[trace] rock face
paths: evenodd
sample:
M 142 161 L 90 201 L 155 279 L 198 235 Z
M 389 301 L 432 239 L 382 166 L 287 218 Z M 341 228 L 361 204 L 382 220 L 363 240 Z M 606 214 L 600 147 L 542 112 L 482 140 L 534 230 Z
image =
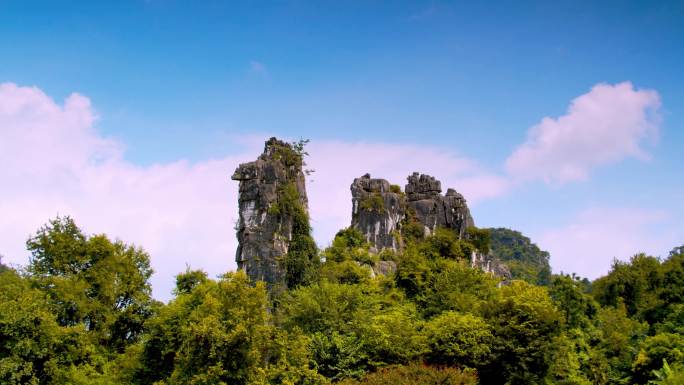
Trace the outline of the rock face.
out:
M 512 274 L 510 270 L 506 264 L 499 259 L 495 257 L 491 254 L 484 254 L 477 252 L 473 252 L 471 258 L 471 267 L 480 269 L 486 272 L 488 272 L 500 277 L 504 278 L 505 281 L 510 281 L 512 278 Z
M 466 229 L 475 225 L 470 212 L 462 195 L 450 188 L 445 196 L 441 196 L 441 183 L 431 176 L 415 172 L 407 178 L 408 183 L 405 188 L 409 215 L 414 214 L 417 220 L 425 226 L 426 234 L 431 234 L 438 227 L 454 229 L 458 233 L 460 238 L 464 238 Z
M 408 182 L 403 193 L 397 186 L 393 189 L 387 180 L 371 178 L 368 174 L 354 180 L 351 186 L 352 198 L 352 227 L 360 231 L 377 250 L 388 249 L 396 250 L 400 247 L 396 234 L 401 228 L 402 222 L 406 219 L 416 220 L 423 225 L 428 236 L 438 227 L 455 229 L 461 239 L 465 236 L 466 229 L 474 224 L 465 200 L 462 195 L 452 189 L 448 189 L 446 196 L 441 195 L 441 183 L 433 177 L 425 174 L 414 173 L 407 178 Z
M 406 206 L 405 201 L 405 195 L 399 191 L 393 191 L 389 182 L 383 179 L 370 178 L 368 173 L 354 180 L 351 186 L 352 200 L 352 227 L 360 231 L 365 236 L 367 241 L 377 250 L 388 248 L 396 251 L 399 246 L 395 231 L 400 229 L 400 222 L 404 219 Z
M 351 186 L 352 200 L 352 227 L 360 231 L 376 252 L 387 249 L 396 251 L 402 247 L 399 233 L 406 222 L 417 222 L 423 226 L 425 235 L 430 235 L 438 228 L 453 229 L 461 239 L 467 238 L 466 231 L 468 227 L 474 226 L 474 222 L 463 196 L 449 187 L 445 195 L 441 195 L 442 190 L 440 181 L 431 176 L 415 172 L 407 178 L 408 182 L 403 193 L 398 186 L 392 186 L 387 180 L 374 178 L 367 174 L 354 180 Z M 510 280 L 511 274 L 506 265 L 491 255 L 473 252 L 470 265 Z M 391 272 L 392 267 L 385 269 Z
M 305 186 L 305 177 L 302 167 L 302 158 L 290 145 L 275 138 L 271 138 L 265 144 L 264 151 L 256 161 L 240 164 L 232 176 L 233 180 L 239 181 L 239 220 L 236 227 L 238 243 L 236 258 L 239 269 L 243 269 L 253 281 L 261 280 L 271 284 L 284 284 L 286 271 L 283 265 L 283 257 L 288 251 L 288 244 L 292 236 L 293 218 L 278 210 L 279 197 L 284 193 L 296 194 L 304 210 L 308 210 Z

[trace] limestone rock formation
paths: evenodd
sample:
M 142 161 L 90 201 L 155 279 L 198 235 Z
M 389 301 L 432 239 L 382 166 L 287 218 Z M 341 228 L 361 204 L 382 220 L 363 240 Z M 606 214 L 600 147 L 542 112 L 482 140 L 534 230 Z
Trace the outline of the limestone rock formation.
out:
M 476 251 L 472 253 L 471 260 L 471 267 L 480 269 L 486 272 L 488 272 L 500 277 L 504 278 L 505 281 L 510 281 L 512 278 L 512 274 L 510 270 L 506 264 L 491 254 L 483 254 Z
M 425 235 L 430 235 L 438 228 L 446 228 L 454 230 L 461 239 L 466 239 L 468 227 L 474 226 L 474 222 L 463 196 L 450 187 L 443 196 L 440 181 L 431 176 L 415 172 L 407 178 L 408 182 L 404 192 L 384 179 L 372 178 L 368 173 L 354 180 L 351 186 L 352 200 L 352 220 L 351 227 L 360 231 L 376 252 L 386 249 L 397 250 L 401 248 L 401 239 L 399 235 L 403 225 L 408 222 L 415 222 L 423 226 Z M 506 265 L 491 255 L 474 252 L 471 258 L 471 265 L 509 280 L 511 275 Z
M 416 219 L 425 226 L 426 234 L 431 234 L 438 227 L 454 229 L 458 233 L 460 238 L 464 238 L 467 228 L 475 225 L 470 212 L 462 195 L 450 188 L 445 196 L 441 196 L 441 183 L 431 176 L 415 172 L 407 178 L 408 182 L 405 188 L 409 215 L 415 215 Z
M 352 227 L 360 231 L 376 250 L 388 249 L 397 250 L 399 246 L 396 232 L 400 230 L 403 221 L 407 219 L 414 220 L 422 224 L 428 236 L 438 227 L 455 229 L 461 239 L 465 236 L 466 229 L 474 224 L 465 200 L 462 195 L 449 188 L 445 196 L 441 195 L 441 183 L 433 177 L 425 174 L 414 173 L 407 178 L 408 182 L 403 193 L 398 187 L 392 188 L 389 182 L 383 179 L 372 178 L 367 174 L 354 180 L 351 186 L 352 198 Z
M 354 180 L 351 186 L 352 200 L 352 227 L 360 231 L 365 236 L 367 241 L 378 251 L 387 248 L 394 250 L 398 249 L 397 238 L 394 232 L 400 228 L 400 222 L 404 219 L 405 211 L 405 195 L 400 191 L 392 191 L 391 185 L 387 180 L 371 178 L 370 174 L 366 174 Z
M 265 144 L 264 151 L 256 161 L 240 164 L 232 176 L 233 180 L 239 181 L 239 220 L 236 226 L 238 244 L 236 259 L 239 269 L 244 269 L 252 281 L 261 280 L 271 284 L 285 284 L 286 272 L 282 258 L 288 253 L 288 246 L 293 234 L 293 216 L 288 212 L 283 212 L 278 202 L 283 196 L 298 200 L 305 211 L 307 211 L 307 197 L 305 187 L 305 175 L 302 169 L 302 156 L 293 149 L 291 145 L 272 137 Z

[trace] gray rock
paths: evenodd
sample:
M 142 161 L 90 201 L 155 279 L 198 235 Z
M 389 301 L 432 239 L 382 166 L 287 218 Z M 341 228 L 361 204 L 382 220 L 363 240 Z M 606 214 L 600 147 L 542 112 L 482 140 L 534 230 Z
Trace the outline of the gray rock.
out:
M 405 187 L 405 192 L 392 192 L 390 183 L 383 179 L 373 178 L 368 174 L 354 180 L 351 186 L 352 200 L 352 227 L 360 231 L 371 245 L 370 250 L 377 253 L 384 249 L 401 250 L 401 237 L 397 236 L 403 223 L 407 221 L 416 221 L 424 226 L 426 235 L 430 235 L 437 228 L 452 228 L 462 240 L 467 236 L 466 232 L 468 227 L 475 225 L 464 197 L 454 189 L 449 188 L 445 195 L 441 195 L 442 190 L 440 181 L 431 176 L 415 172 L 407 178 L 408 183 Z M 505 264 L 491 255 L 472 253 L 471 266 L 510 280 L 511 273 Z M 376 274 L 386 275 L 396 270 L 396 263 L 381 261 L 376 264 L 373 269 Z
M 427 234 L 431 234 L 437 227 L 450 228 L 455 230 L 461 238 L 465 237 L 466 229 L 474 224 L 465 200 L 462 195 L 452 189 L 448 189 L 446 196 L 441 195 L 441 182 L 433 177 L 415 172 L 407 178 L 408 182 L 405 188 L 405 193 L 391 191 L 390 183 L 383 179 L 373 178 L 368 174 L 354 180 L 351 186 L 352 198 L 352 227 L 362 232 L 368 241 L 375 250 L 391 249 L 396 250 L 400 248 L 399 239 L 395 234 L 401 227 L 402 222 L 408 217 L 412 220 L 416 220 L 424 226 Z
M 447 190 L 446 196 L 441 196 L 441 183 L 431 176 L 415 172 L 407 178 L 408 182 L 405 188 L 409 215 L 415 215 L 415 219 L 424 225 L 428 236 L 438 227 L 454 229 L 458 234 L 460 238 L 464 238 L 468 227 L 474 226 L 474 222 L 463 196 L 451 188 Z
M 392 192 L 390 183 L 383 179 L 372 179 L 368 173 L 361 177 L 354 180 L 351 186 L 352 200 L 352 227 L 360 231 L 375 250 L 380 251 L 386 248 L 397 250 L 399 246 L 395 231 L 398 231 L 405 214 L 405 197 L 403 193 Z
M 237 168 L 231 178 L 239 182 L 239 220 L 236 226 L 238 244 L 236 259 L 239 269 L 243 269 L 253 281 L 262 280 L 270 285 L 285 284 L 285 269 L 283 265 L 283 256 L 287 254 L 289 241 L 292 236 L 292 218 L 276 211 L 280 189 L 291 183 L 296 189 L 300 201 L 304 209 L 308 211 L 308 204 L 305 186 L 305 176 L 302 170 L 302 158 L 292 149 L 291 145 L 272 137 L 265 144 L 264 151 L 256 161 L 242 164 Z
M 484 254 L 477 252 L 473 252 L 471 256 L 471 267 L 480 269 L 486 272 L 491 273 L 504 279 L 504 281 L 508 281 L 512 280 L 512 275 L 507 265 L 497 258 L 489 254 Z

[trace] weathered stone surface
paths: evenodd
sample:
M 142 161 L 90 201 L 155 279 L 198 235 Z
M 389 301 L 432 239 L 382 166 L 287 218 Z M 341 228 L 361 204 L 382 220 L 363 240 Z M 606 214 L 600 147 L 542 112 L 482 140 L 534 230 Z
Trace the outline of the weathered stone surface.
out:
M 445 195 L 441 195 L 442 190 L 440 181 L 431 176 L 415 172 L 407 178 L 408 183 L 405 187 L 405 193 L 392 191 L 390 183 L 383 179 L 373 178 L 368 174 L 354 180 L 351 186 L 352 198 L 352 227 L 360 231 L 376 252 L 385 249 L 397 250 L 401 248 L 400 239 L 397 235 L 405 221 L 416 221 L 424 226 L 425 235 L 430 235 L 437 227 L 453 229 L 461 239 L 466 238 L 467 227 L 474 226 L 474 222 L 463 196 L 453 189 L 449 188 Z M 505 264 L 491 255 L 474 252 L 471 258 L 471 265 L 507 279 L 511 279 L 511 273 Z M 373 269 L 374 273 L 385 275 L 397 270 L 394 262 L 378 262 Z
M 360 231 L 365 236 L 367 241 L 378 251 L 387 248 L 395 250 L 399 247 L 395 233 L 404 217 L 405 211 L 405 196 L 400 192 L 392 192 L 390 183 L 383 179 L 371 178 L 368 173 L 361 177 L 354 180 L 351 186 L 352 200 L 352 227 Z
M 414 215 L 417 220 L 425 226 L 426 235 L 431 234 L 438 227 L 454 229 L 458 233 L 460 238 L 464 238 L 467 227 L 475 226 L 464 197 L 451 188 L 447 190 L 446 196 L 441 196 L 441 183 L 431 176 L 415 172 L 407 178 L 408 182 L 405 188 L 409 215 Z
M 305 187 L 305 176 L 302 170 L 301 156 L 297 155 L 289 144 L 272 137 L 265 144 L 264 151 L 256 161 L 242 164 L 237 168 L 232 176 L 233 180 L 239 181 L 239 220 L 236 227 L 238 243 L 236 258 L 239 269 L 243 269 L 252 280 L 261 280 L 271 284 L 282 284 L 285 280 L 285 269 L 281 261 L 288 250 L 288 243 L 292 236 L 292 218 L 275 212 L 272 208 L 277 205 L 279 190 L 289 184 L 295 187 L 302 205 L 307 210 L 307 197 Z
M 387 248 L 396 250 L 400 247 L 396 234 L 405 218 L 409 216 L 412 220 L 416 220 L 424 226 L 427 235 L 431 234 L 437 227 L 441 227 L 454 229 L 462 239 L 465 235 L 466 229 L 474 224 L 465 200 L 462 195 L 458 193 L 453 189 L 448 189 L 445 196 L 441 195 L 441 182 L 429 175 L 414 173 L 407 178 L 408 182 L 405 188 L 405 193 L 398 191 L 391 191 L 390 183 L 383 179 L 373 178 L 368 174 L 354 180 L 351 186 L 352 198 L 352 227 L 362 232 L 370 244 L 378 251 Z
M 505 281 L 509 281 L 513 278 L 510 270 L 506 264 L 497 258 L 490 254 L 484 254 L 477 252 L 473 252 L 471 256 L 471 267 L 480 269 L 486 272 L 488 272 L 500 277 L 504 278 Z

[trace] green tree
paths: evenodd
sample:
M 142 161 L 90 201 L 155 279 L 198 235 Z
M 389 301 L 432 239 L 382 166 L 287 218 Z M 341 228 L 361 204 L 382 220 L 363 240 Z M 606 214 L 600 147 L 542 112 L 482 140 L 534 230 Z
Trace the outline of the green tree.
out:
M 531 285 L 521 281 L 514 281 L 509 285 L 502 288 L 500 298 L 487 305 L 485 317 L 492 328 L 495 338 L 492 345 L 493 359 L 488 367 L 480 372 L 482 378 L 485 383 L 530 384 L 538 384 L 543 382 L 551 363 L 554 339 L 561 331 L 562 315 L 554 305 L 545 288 Z
M 598 305 L 591 296 L 584 293 L 581 281 L 577 278 L 565 275 L 558 275 L 553 277 L 549 290 L 549 294 L 556 305 L 565 315 L 565 324 L 567 328 L 585 328 L 589 326 L 592 319 L 594 319 L 598 310 Z
M 94 349 L 84 337 L 83 325 L 63 327 L 58 324 L 43 292 L 31 287 L 30 283 L 11 270 L 0 272 L 0 384 L 47 384 L 71 382 L 69 367 L 89 363 Z
M 550 282 L 551 270 L 549 263 L 550 256 L 548 252 L 542 250 L 527 237 L 517 231 L 504 228 L 489 228 L 491 254 L 505 263 L 509 268 L 514 279 L 521 279 L 535 284 L 546 285 Z
M 386 368 L 370 374 L 359 380 L 347 380 L 340 382 L 340 385 L 414 385 L 418 384 L 423 385 L 474 385 L 478 384 L 476 371 L 470 370 L 462 370 L 454 368 L 437 368 L 413 363 L 415 364 L 404 366 L 397 366 Z
M 409 303 L 405 303 L 386 307 L 376 314 L 371 316 L 369 323 L 358 323 L 355 331 L 362 341 L 365 353 L 369 358 L 369 365 L 374 368 L 381 367 L 392 364 L 406 364 L 422 355 L 426 346 L 424 337 L 419 331 L 423 324 L 414 305 Z
M 473 244 L 459 239 L 457 233 L 450 229 L 442 228 L 437 228 L 430 236 L 420 243 L 419 252 L 429 258 L 434 259 L 443 258 L 457 260 L 469 260 L 472 252 L 476 248 Z M 482 244 L 480 247 L 484 247 Z
M 670 256 L 663 262 L 660 268 L 661 272 L 661 278 L 659 292 L 659 298 L 662 302 L 662 307 L 658 313 L 663 317 L 659 317 L 658 321 L 668 316 L 668 314 L 674 310 L 673 307 L 684 304 L 684 252 L 684 245 L 670 252 Z
M 330 378 L 338 379 L 351 375 L 358 375 L 374 368 L 390 364 L 405 363 L 423 353 L 424 343 L 419 331 L 422 324 L 414 305 L 405 301 L 401 293 L 391 288 L 383 287 L 380 281 L 373 281 L 363 284 L 340 284 L 323 281 L 307 287 L 302 287 L 287 294 L 280 304 L 279 311 L 279 323 L 287 330 L 294 330 L 300 328 L 307 334 L 311 336 L 314 343 L 312 347 L 314 356 L 318 366 Z
M 58 323 L 63 326 L 83 325 L 96 342 L 115 351 L 122 352 L 126 346 L 136 341 L 144 329 L 144 323 L 151 313 L 153 303 L 149 281 L 152 271 L 149 265 L 149 256 L 142 249 L 127 245 L 120 241 L 112 242 L 104 235 L 85 236 L 70 217 L 59 217 L 52 220 L 27 241 L 27 247 L 32 256 L 27 271 L 35 286 L 47 294 L 50 306 L 56 314 Z
M 466 232 L 466 239 L 480 252 L 484 254 L 488 254 L 490 250 L 491 236 L 491 231 L 488 229 L 482 229 L 475 227 L 469 227 Z
M 673 304 L 669 306 L 667 315 L 664 320 L 660 323 L 656 325 L 656 332 L 660 332 L 684 335 L 684 303 L 679 304 Z
M 647 321 L 651 324 L 662 318 L 662 310 L 663 304 L 660 298 L 662 282 L 661 265 L 659 259 L 643 254 L 639 254 L 632 257 L 628 263 L 615 260 L 609 274 L 596 280 L 592 285 L 592 293 L 598 302 L 604 306 L 617 306 L 620 301 L 624 303 L 629 316 Z
M 193 289 L 199 285 L 206 283 L 208 279 L 206 272 L 199 270 L 191 270 L 188 266 L 185 272 L 181 273 L 176 276 L 176 286 L 174 290 L 174 294 L 178 295 L 182 294 L 186 294 L 190 293 Z
M 649 381 L 649 384 L 654 385 L 680 385 L 684 383 L 684 366 L 678 365 L 671 367 L 668 363 L 664 358 L 662 368 L 653 372 L 654 380 Z
M 615 307 L 605 307 L 598 310 L 597 317 L 597 326 L 601 336 L 597 348 L 601 350 L 602 356 L 608 361 L 608 373 L 609 383 L 618 384 L 631 384 L 631 366 L 638 350 L 638 346 L 645 336 L 648 328 L 647 324 L 629 318 L 627 314 L 626 307 L 621 302 Z
M 369 357 L 366 353 L 359 337 L 354 334 L 341 334 L 335 331 L 329 333 L 317 332 L 311 336 L 311 349 L 316 366 L 319 373 L 332 380 L 338 380 L 355 377 L 360 377 L 364 375 L 368 365 Z
M 349 260 L 363 261 L 367 259 L 369 245 L 364 238 L 360 231 L 350 227 L 340 230 L 336 235 L 331 246 L 324 251 L 324 255 L 327 261 L 337 262 L 341 262 Z
M 291 237 L 288 241 L 288 251 L 284 259 L 284 264 L 286 275 L 286 285 L 290 288 L 294 288 L 300 285 L 306 285 L 316 280 L 320 263 L 317 247 L 312 237 L 308 214 L 303 205 L 295 183 L 291 181 L 278 187 L 278 201 L 269 208 L 269 213 L 277 216 L 282 223 L 287 222 L 291 227 Z
M 583 362 L 588 358 L 582 348 L 582 340 L 574 339 L 565 334 L 561 334 L 555 338 L 553 344 L 555 348 L 553 351 L 553 356 L 547 378 L 549 383 L 563 385 L 588 385 L 606 383 L 604 382 L 593 382 L 588 379 L 582 371 Z
M 269 384 L 274 383 L 313 384 L 326 382 L 310 366 L 308 339 L 299 333 L 279 330 L 273 326 L 267 311 L 268 304 L 266 291 L 262 283 L 252 286 L 244 272 L 226 274 L 218 281 L 208 280 L 195 286 L 190 292 L 182 293 L 167 306 L 160 310 L 159 315 L 150 321 L 150 331 L 144 342 L 144 348 L 141 354 L 142 365 L 137 376 L 139 383 L 150 384 L 159 381 L 170 384 Z
M 676 365 L 680 365 L 684 364 L 684 336 L 677 334 L 661 333 L 654 336 L 647 337 L 642 343 L 637 356 L 633 364 L 633 382 L 637 384 L 645 384 L 650 380 L 655 379 L 654 372 L 662 367 L 663 360 Z
M 321 278 L 328 280 L 330 282 L 345 284 L 358 284 L 370 280 L 371 266 L 363 266 L 358 262 L 350 260 L 347 260 L 342 262 L 327 262 L 322 265 L 320 274 Z
M 491 346 L 493 342 L 493 334 L 490 326 L 480 317 L 469 314 L 461 314 L 449 311 L 434 318 L 427 323 L 423 331 L 427 339 L 428 349 L 426 356 L 427 361 L 432 364 L 477 368 L 487 366 L 491 358 Z
M 425 316 L 430 317 L 450 310 L 481 315 L 483 311 L 483 306 L 496 299 L 499 294 L 497 287 L 500 280 L 490 274 L 468 266 L 465 261 L 442 261 L 435 269 L 434 273 L 430 274 L 430 279 L 421 302 Z

